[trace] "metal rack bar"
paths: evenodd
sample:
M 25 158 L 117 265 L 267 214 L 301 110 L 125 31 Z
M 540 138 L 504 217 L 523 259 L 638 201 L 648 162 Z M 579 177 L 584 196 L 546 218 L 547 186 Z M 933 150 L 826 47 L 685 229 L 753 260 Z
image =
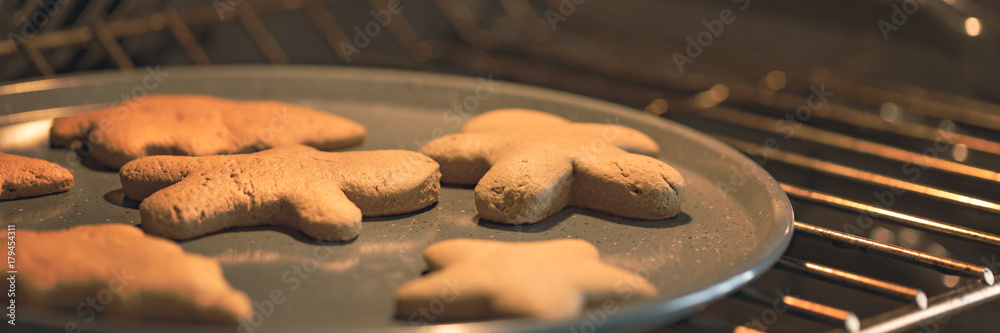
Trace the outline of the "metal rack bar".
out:
M 29 58 L 42 75 L 46 77 L 51 77 L 55 75 L 55 72 L 51 66 L 45 58 L 41 51 L 29 42 L 23 46 Z
M 168 25 L 172 33 L 194 64 L 199 65 L 206 65 L 211 64 L 210 58 L 198 43 L 190 29 L 181 16 L 173 7 L 167 7 L 164 11 Z
M 433 2 L 439 10 L 441 10 L 445 17 L 456 31 L 461 39 L 470 46 L 475 45 L 476 36 L 475 35 L 480 29 L 477 22 L 473 18 L 473 14 L 469 8 L 461 1 L 449 0 L 433 0 Z
M 790 184 L 780 183 L 783 190 L 790 196 L 795 198 L 822 204 L 835 208 L 869 214 L 874 218 L 880 218 L 902 224 L 906 226 L 934 232 L 956 238 L 978 242 L 996 248 L 1000 248 L 1000 236 L 993 234 L 942 222 L 935 221 L 877 207 L 811 190 Z
M 867 128 L 894 134 L 931 141 L 944 140 L 956 144 L 964 144 L 971 149 L 1000 155 L 1000 143 L 959 133 L 944 133 L 939 128 L 928 126 L 899 119 L 893 122 L 886 121 L 878 115 L 835 103 L 827 103 L 821 107 L 813 111 L 812 116 L 821 119 L 828 119 L 862 128 Z M 806 102 L 799 97 L 778 92 L 773 102 L 764 104 L 786 110 L 792 110 Z
M 866 171 L 810 157 L 776 149 L 771 149 L 744 141 L 720 135 L 712 135 L 716 138 L 746 153 L 761 156 L 766 153 L 767 158 L 813 171 L 834 175 L 866 183 L 914 192 L 1000 215 L 1000 204 L 985 200 L 968 196 L 953 192 L 930 187 L 881 175 Z
M 351 54 L 341 51 L 342 45 L 347 45 L 354 46 L 349 39 L 343 30 L 337 23 L 333 15 L 329 12 L 324 4 L 317 0 L 305 0 L 303 4 L 307 15 L 320 32 L 324 37 L 328 44 L 335 52 L 340 59 L 346 63 L 352 63 Z M 361 54 L 354 55 L 360 58 Z
M 912 303 L 921 309 L 926 308 L 928 300 L 926 295 L 922 290 L 908 287 L 877 279 L 840 270 L 814 263 L 785 256 L 779 259 L 777 268 L 811 276 L 837 284 L 844 285 L 874 294 Z
M 1000 298 L 1000 284 L 988 285 L 979 282 L 968 285 L 931 298 L 929 307 L 925 310 L 917 311 L 901 308 L 868 318 L 862 321 L 863 332 L 870 333 L 894 332 L 917 326 L 923 323 L 939 325 L 936 318 L 944 314 L 952 314 L 982 303 Z
M 402 13 L 391 16 L 391 21 L 388 25 L 388 29 L 396 39 L 399 44 L 410 54 L 413 59 L 419 62 L 425 62 L 433 58 L 434 54 L 432 46 L 426 41 L 422 40 L 420 36 Z M 373 9 L 380 11 L 388 11 L 388 3 L 383 0 L 367 0 Z
M 982 266 L 978 266 L 909 249 L 894 245 L 879 242 L 865 238 L 848 234 L 800 222 L 795 220 L 794 225 L 796 234 L 801 235 L 842 245 L 846 247 L 860 250 L 864 252 L 876 254 L 901 261 L 933 269 L 946 274 L 967 276 L 981 279 L 991 286 L 994 282 L 994 276 L 990 269 Z
M 249 33 L 252 38 L 271 64 L 284 64 L 290 62 L 288 57 L 260 18 L 253 6 L 243 4 L 236 7 L 236 13 L 238 20 Z
M 134 69 L 134 65 L 131 61 L 128 56 L 118 43 L 116 39 L 116 35 L 113 33 L 108 24 L 101 20 L 97 20 L 92 26 L 92 31 L 95 37 L 105 49 L 117 65 L 123 70 Z
M 860 329 L 860 321 L 857 315 L 852 312 L 790 296 L 784 296 L 781 301 L 793 310 L 799 312 L 816 319 L 833 323 L 843 327 L 849 332 L 858 332 Z
M 882 144 L 855 138 L 842 134 L 824 130 L 804 124 L 796 124 L 793 130 L 782 131 L 775 124 L 783 120 L 761 116 L 746 112 L 724 107 L 717 107 L 698 112 L 698 116 L 747 127 L 787 137 L 791 137 L 851 151 L 856 153 L 876 156 L 905 163 L 937 169 L 960 175 L 978 178 L 996 184 L 1000 184 L 1000 173 L 938 158 L 931 157 Z

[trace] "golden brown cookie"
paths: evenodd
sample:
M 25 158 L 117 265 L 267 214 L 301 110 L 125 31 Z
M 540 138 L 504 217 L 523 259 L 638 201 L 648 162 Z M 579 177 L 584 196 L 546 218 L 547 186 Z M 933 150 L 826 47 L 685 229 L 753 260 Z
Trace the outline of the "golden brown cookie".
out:
M 475 185 L 476 206 L 481 219 L 512 224 L 535 223 L 570 205 L 582 207 L 626 218 L 649 220 L 671 218 L 679 213 L 685 187 L 685 180 L 676 170 L 664 162 L 646 155 L 656 155 L 660 148 L 651 138 L 636 130 L 612 124 L 574 123 L 560 117 L 538 111 L 518 109 L 502 109 L 488 112 L 469 120 L 460 133 L 447 135 L 430 142 L 419 150 L 440 164 L 444 184 Z
M 396 292 L 397 316 L 412 323 L 511 317 L 532 317 L 549 320 L 565 319 L 578 315 L 585 304 L 628 301 L 633 298 L 643 298 L 657 295 L 657 288 L 637 274 L 603 263 L 597 249 L 587 241 L 575 239 L 564 239 L 536 242 L 507 242 L 465 239 L 453 239 L 432 244 L 423 252 L 431 272 L 398 288 Z
M 34 196 L 67 191 L 73 186 L 74 177 L 68 170 L 54 163 L 39 159 L 15 155 L 0 153 L 0 200 Z
M 331 150 L 359 144 L 366 136 L 366 129 L 354 121 L 329 113 L 292 104 L 273 101 L 239 101 L 201 95 L 150 95 L 145 97 L 128 100 L 108 109 L 85 114 L 54 119 L 50 134 L 51 144 L 55 147 L 66 147 L 76 140 L 87 140 L 93 157 L 100 163 L 113 168 L 119 168 L 129 161 L 149 155 L 180 155 L 197 156 L 249 152 L 287 144 L 304 144 L 323 150 Z
M 100 314 L 134 318 L 236 324 L 239 318 L 249 318 L 252 313 L 251 300 L 242 292 L 235 289 L 225 280 L 219 263 L 200 255 L 187 253 L 176 243 L 155 237 L 148 236 L 136 227 L 120 224 L 82 225 L 66 230 L 38 232 L 18 229 L 17 234 L 17 270 L 18 284 L 17 303 L 31 307 L 75 311 L 88 323 Z
M 306 146 L 295 145 L 276 148 L 252 154 L 207 156 L 200 157 L 154 156 L 139 159 L 125 165 L 119 172 L 125 195 L 133 200 L 141 200 L 140 209 L 143 229 L 152 234 L 175 239 L 187 239 L 238 226 L 282 225 L 297 229 L 318 240 L 339 241 L 354 239 L 360 232 L 362 216 L 380 216 L 412 212 L 437 202 L 440 187 L 438 163 L 416 152 L 396 150 L 345 152 L 321 152 Z

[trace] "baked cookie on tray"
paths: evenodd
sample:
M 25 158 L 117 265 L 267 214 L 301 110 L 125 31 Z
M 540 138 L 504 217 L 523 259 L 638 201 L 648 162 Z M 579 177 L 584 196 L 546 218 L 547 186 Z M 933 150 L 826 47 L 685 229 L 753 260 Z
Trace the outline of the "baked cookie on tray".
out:
M 197 254 L 187 253 L 176 243 L 156 237 L 148 236 L 136 227 L 122 224 L 101 224 L 80 226 L 64 230 L 39 232 L 19 229 L 17 235 L 18 304 L 30 307 L 58 310 L 74 311 L 89 322 L 97 316 L 109 315 L 129 318 L 214 323 L 233 325 L 252 316 L 251 300 L 242 292 L 235 289 L 224 279 L 220 263 Z
M 396 311 L 399 318 L 413 322 L 426 321 L 428 310 L 432 311 L 434 320 L 447 321 L 515 317 L 530 317 L 548 320 L 566 319 L 578 315 L 586 304 L 615 305 L 631 300 L 652 297 L 658 294 L 658 289 L 638 274 L 603 263 L 596 247 L 586 241 L 577 239 L 563 239 L 534 242 L 508 242 L 466 239 L 453 239 L 431 244 L 424 253 L 430 273 L 399 286 L 396 292 Z
M 303 144 L 323 150 L 331 150 L 356 145 L 363 141 L 367 130 L 357 122 L 326 112 L 292 104 L 274 101 L 238 101 L 203 95 L 151 95 L 125 101 L 110 108 L 94 112 L 55 119 L 50 131 L 51 146 L 68 148 L 74 141 L 85 140 L 89 143 L 90 153 L 97 162 L 112 168 L 119 168 L 131 160 L 150 155 L 179 155 L 196 156 L 250 152 L 287 144 Z
M 468 121 L 461 133 L 446 135 L 430 142 L 419 150 L 440 164 L 443 184 L 475 185 L 476 206 L 481 219 L 510 224 L 536 223 L 567 206 L 578 206 L 621 217 L 644 220 L 660 220 L 678 215 L 686 184 L 680 173 L 666 163 L 650 156 L 659 153 L 659 146 L 649 137 L 634 129 L 611 124 L 575 123 L 557 116 L 538 111 L 519 109 L 502 109 L 487 112 Z
M 294 145 L 275 148 L 252 154 L 222 155 L 194 157 L 168 156 L 151 156 L 132 161 L 120 169 L 120 176 L 124 194 L 129 198 L 142 201 L 139 207 L 143 229 L 152 234 L 174 239 L 187 239 L 238 226 L 281 225 L 296 229 L 317 240 L 340 241 L 353 239 L 360 234 L 362 216 L 380 216 L 407 213 L 429 206 L 439 199 L 440 177 L 438 164 L 428 157 L 412 151 L 392 150 L 348 152 L 322 152 L 306 146 Z
M 35 158 L 9 154 L 0 153 L 0 200 L 36 196 L 67 191 L 74 185 L 74 176 L 66 169 L 54 163 Z

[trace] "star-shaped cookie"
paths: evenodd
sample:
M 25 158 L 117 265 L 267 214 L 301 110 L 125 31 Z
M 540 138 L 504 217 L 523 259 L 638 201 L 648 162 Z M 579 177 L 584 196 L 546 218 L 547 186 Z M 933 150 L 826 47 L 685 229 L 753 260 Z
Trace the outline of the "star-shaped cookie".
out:
M 443 136 L 428 143 L 419 150 L 440 164 L 444 184 L 475 185 L 476 206 L 481 219 L 511 224 L 536 223 L 569 205 L 582 207 L 626 218 L 652 220 L 669 218 L 678 214 L 685 187 L 685 180 L 676 170 L 663 161 L 645 155 L 656 155 L 660 148 L 651 138 L 636 130 L 612 124 L 574 123 L 560 117 L 538 111 L 518 109 L 502 109 L 488 112 L 469 120 L 460 133 Z
M 655 296 L 658 292 L 656 287 L 637 274 L 603 263 L 597 249 L 587 241 L 575 239 L 564 239 L 536 242 L 507 242 L 465 239 L 453 239 L 433 244 L 426 249 L 424 255 L 431 272 L 398 288 L 396 292 L 397 316 L 410 321 L 444 321 L 510 317 L 531 317 L 549 320 L 565 319 L 578 315 L 584 305 L 611 300 L 618 301 Z
M 50 140 L 53 147 L 69 147 L 74 141 L 85 140 L 89 143 L 90 153 L 97 162 L 113 168 L 119 168 L 131 160 L 150 155 L 179 155 L 198 156 L 249 152 L 289 144 L 303 144 L 323 150 L 331 150 L 359 144 L 364 138 L 367 131 L 362 125 L 337 115 L 292 104 L 273 101 L 239 101 L 201 95 L 150 95 L 125 101 L 113 107 L 100 111 L 55 119 L 50 132 Z
M 362 216 L 381 216 L 412 212 L 437 202 L 440 188 L 438 163 L 417 152 L 394 150 L 347 152 L 322 152 L 306 146 L 295 145 L 275 148 L 252 154 L 223 155 L 195 157 L 167 156 L 149 156 L 126 164 L 120 171 L 124 194 L 131 199 L 143 201 L 139 206 L 143 229 L 153 234 L 174 239 L 187 239 L 238 226 L 282 225 L 296 229 L 318 240 L 339 241 L 354 239 L 360 232 Z
M 35 196 L 66 191 L 73 187 L 74 177 L 68 170 L 54 163 L 39 159 L 10 154 L 0 153 L 0 200 Z
M 236 325 L 239 318 L 248 319 L 253 311 L 250 299 L 242 292 L 233 288 L 225 279 L 219 262 L 197 254 L 187 253 L 174 242 L 146 235 L 136 227 L 122 224 L 82 225 L 66 230 L 40 232 L 17 229 L 17 303 L 31 307 L 75 311 L 81 323 L 90 323 L 97 315 L 112 315 L 135 318 L 219 323 Z

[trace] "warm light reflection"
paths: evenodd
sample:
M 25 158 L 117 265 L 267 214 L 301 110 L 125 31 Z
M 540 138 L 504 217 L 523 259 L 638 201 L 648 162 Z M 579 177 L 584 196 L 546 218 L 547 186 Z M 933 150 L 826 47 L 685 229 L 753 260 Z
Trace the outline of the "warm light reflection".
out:
M 892 244 L 895 242 L 895 236 L 894 232 L 885 228 L 881 227 L 876 227 L 872 229 L 871 235 L 870 239 L 871 238 L 877 241 L 885 243 Z
M 327 259 L 321 255 L 332 256 L 330 254 L 317 250 L 316 253 L 320 255 L 308 256 L 288 254 L 266 250 L 254 250 L 238 251 L 231 249 L 225 250 L 227 251 L 212 257 L 224 265 L 256 263 L 303 263 L 307 261 L 315 262 L 316 267 L 324 271 L 335 272 L 345 271 L 352 268 L 358 264 L 360 257 L 359 255 L 350 256 L 347 258 Z
M 704 109 L 716 106 L 728 98 L 729 90 L 727 86 L 723 84 L 716 84 L 710 88 L 710 89 L 697 94 L 693 98 L 693 102 L 696 108 Z
M 663 99 L 659 98 L 653 101 L 648 105 L 646 106 L 645 111 L 648 113 L 656 115 L 661 115 L 665 113 L 668 108 L 668 102 Z
M 158 13 L 151 15 L 148 23 L 151 30 L 156 31 L 162 30 L 166 24 L 166 18 L 163 14 Z
M 970 17 L 965 20 L 965 30 L 968 35 L 973 37 L 977 36 L 981 33 L 982 29 L 981 23 L 979 19 L 975 17 Z
M 52 119 L 41 120 L 21 123 L 0 127 L 0 149 L 4 150 L 13 149 L 29 149 L 36 148 L 45 143 L 49 136 L 49 130 L 51 127 Z
M 786 86 L 787 82 L 787 77 L 782 71 L 776 70 L 768 73 L 764 78 L 764 83 L 766 87 L 774 91 L 782 89 Z
M 968 157 L 968 149 L 967 145 L 962 143 L 957 143 L 953 148 L 952 154 L 954 159 L 959 162 L 965 162 Z
M 955 287 L 958 283 L 959 281 L 959 277 L 955 276 L 947 275 L 943 277 L 943 283 L 947 288 L 951 288 Z
M 920 234 L 916 231 L 908 229 L 904 229 L 899 232 L 899 239 L 902 241 L 898 244 L 907 247 L 911 247 L 911 248 L 916 246 L 920 240 Z
M 898 106 L 893 103 L 884 103 L 880 108 L 879 113 L 881 118 L 886 121 L 891 123 L 895 123 L 901 120 L 901 110 Z
M 78 81 L 73 79 L 48 79 L 46 80 L 41 80 L 5 85 L 0 86 L 0 95 L 23 93 L 30 92 L 77 86 L 79 85 Z
M 711 98 L 718 102 L 722 102 L 728 98 L 729 90 L 727 86 L 723 84 L 716 84 L 709 90 Z

